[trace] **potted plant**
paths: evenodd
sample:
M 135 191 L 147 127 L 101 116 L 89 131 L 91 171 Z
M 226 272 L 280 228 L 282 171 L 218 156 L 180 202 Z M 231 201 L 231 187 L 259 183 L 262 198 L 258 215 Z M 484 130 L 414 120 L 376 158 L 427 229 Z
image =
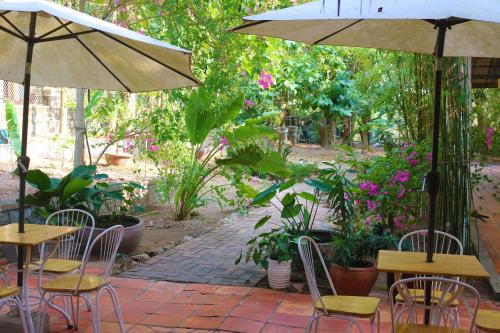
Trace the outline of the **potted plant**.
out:
M 136 250 L 142 239 L 145 228 L 145 224 L 141 218 L 131 214 L 145 211 L 142 207 L 134 204 L 138 196 L 138 191 L 145 190 L 143 186 L 134 182 L 114 183 L 105 182 L 107 175 L 102 175 L 92 187 L 88 187 L 78 193 L 75 197 L 82 206 L 78 207 L 88 211 L 94 216 L 96 224 L 92 237 L 93 238 L 112 226 L 119 224 L 125 227 L 123 238 L 119 248 L 120 253 L 128 254 Z M 90 235 L 90 230 L 84 234 Z
M 331 240 L 332 250 L 327 259 L 331 262 L 329 272 L 337 292 L 341 295 L 368 296 L 378 276 L 375 260 L 379 250 L 396 246 L 397 239 L 386 231 L 380 221 L 372 221 L 371 218 L 364 220 L 357 207 L 353 195 L 353 185 L 342 170 L 330 164 L 322 173 L 322 179 L 332 187 L 328 199 L 331 210 L 331 217 L 337 229 Z
M 297 254 L 297 242 L 300 237 L 306 235 L 311 236 L 313 226 L 317 210 L 324 192 L 328 193 L 331 189 L 329 185 L 317 179 L 308 179 L 304 182 L 314 188 L 314 194 L 305 191 L 297 192 L 292 187 L 300 180 L 292 178 L 286 181 L 277 182 L 255 196 L 250 205 L 255 206 L 267 206 L 272 200 L 279 201 L 280 205 L 272 204 L 280 211 L 281 225 L 264 232 L 248 241 L 247 245 L 246 262 L 252 259 L 256 264 L 268 269 L 268 280 L 272 288 L 282 289 L 289 286 L 292 266 L 302 267 L 300 259 Z M 266 215 L 256 223 L 255 230 L 264 227 L 272 219 L 271 215 Z M 236 265 L 241 261 L 242 253 L 236 261 Z

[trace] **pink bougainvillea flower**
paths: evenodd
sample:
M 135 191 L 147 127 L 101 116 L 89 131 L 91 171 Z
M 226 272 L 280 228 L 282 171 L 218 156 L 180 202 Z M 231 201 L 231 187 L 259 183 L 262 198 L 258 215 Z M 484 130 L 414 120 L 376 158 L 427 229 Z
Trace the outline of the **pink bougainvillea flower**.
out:
M 225 137 L 221 137 L 220 142 L 220 150 L 223 150 L 225 146 L 226 147 L 229 147 L 230 145 L 230 144 L 229 140 Z
M 376 218 L 378 221 L 382 221 L 382 218 L 380 214 L 378 214 L 377 213 Z
M 385 195 L 389 195 L 389 192 L 388 191 L 384 191 L 383 194 Z
M 367 227 L 371 225 L 372 221 L 371 217 L 367 217 L 365 220 L 365 226 L 367 226 Z
M 270 73 L 266 73 L 262 68 L 260 75 L 260 78 L 258 82 L 259 85 L 262 89 L 267 90 L 272 86 L 274 85 L 273 81 L 272 76 Z
M 367 200 L 367 208 L 370 210 L 376 210 L 378 205 L 377 202 L 369 200 Z
M 159 150 L 159 146 L 151 144 L 147 146 L 149 147 L 148 148 L 150 152 L 158 152 Z
M 410 177 L 410 172 L 407 170 L 401 171 L 403 170 L 398 170 L 396 174 L 393 178 L 394 182 L 398 182 L 405 183 L 409 181 Z
M 398 216 L 394 218 L 394 223 L 395 227 L 399 230 L 403 230 L 404 228 L 404 224 L 403 226 L 402 221 L 404 221 L 404 216 Z
M 256 106 L 255 105 L 255 103 L 250 100 L 244 100 L 245 104 L 250 107 Z
M 426 158 L 428 161 L 432 161 L 432 152 L 431 152 L 427 154 Z
M 254 176 L 251 178 L 251 182 L 253 183 L 257 183 L 259 180 L 259 178 Z
M 129 138 L 130 139 L 127 139 L 124 147 L 123 148 L 124 151 L 127 152 L 134 147 L 134 142 L 135 144 L 134 140 Z
M 377 185 L 372 183 L 369 188 L 368 194 L 373 197 L 378 195 L 379 193 L 379 189 Z
M 350 198 L 349 194 L 344 192 L 344 195 L 343 196 L 345 200 L 350 200 Z
M 136 32 L 142 35 L 146 34 L 145 33 L 143 29 L 140 29 L 140 30 Z
M 419 161 L 415 159 L 411 159 L 413 160 L 409 160 L 409 162 L 410 166 L 414 167 L 415 166 L 419 163 Z
M 488 150 L 491 150 L 492 148 L 492 140 L 494 132 L 494 129 L 490 127 L 488 130 L 487 135 L 486 143 Z
M 403 189 L 399 191 L 397 195 L 398 200 L 399 199 L 403 198 L 406 193 L 406 191 L 407 190 Z
M 121 0 L 114 0 L 115 5 L 117 6 L 121 4 Z
M 360 202 L 360 200 L 356 199 L 355 201 L 354 199 L 354 204 L 355 206 L 359 206 Z
M 113 143 L 113 135 L 111 134 L 109 134 L 107 138 L 108 139 L 108 143 L 111 143 L 109 144 Z
M 363 183 L 360 186 L 361 189 L 363 190 L 367 190 L 370 186 L 372 183 L 369 181 L 367 181 Z
M 119 11 L 122 13 L 124 13 L 128 10 L 124 7 L 120 7 Z

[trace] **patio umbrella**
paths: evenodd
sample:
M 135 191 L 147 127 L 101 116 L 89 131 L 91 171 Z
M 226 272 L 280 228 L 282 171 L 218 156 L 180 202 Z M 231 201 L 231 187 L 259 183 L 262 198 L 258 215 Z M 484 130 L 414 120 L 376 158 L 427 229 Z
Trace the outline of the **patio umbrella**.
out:
M 30 85 L 57 86 L 132 92 L 151 91 L 198 85 L 198 81 L 191 72 L 191 52 L 126 29 L 60 5 L 41 0 L 0 0 L 0 79 L 24 84 L 24 93 L 21 155 L 18 159 L 18 167 L 20 179 L 19 208 L 19 232 L 24 233 L 24 218 L 26 174 L 29 167 L 27 151 Z M 23 251 L 19 252 L 18 264 L 22 267 Z M 18 284 L 22 285 L 22 279 L 18 275 Z
M 431 169 L 426 178 L 430 198 L 428 224 L 428 236 L 427 261 L 432 263 L 435 224 L 436 204 L 439 184 L 438 165 L 439 125 L 441 105 L 441 87 L 443 56 L 452 57 L 484 57 L 493 58 L 500 57 L 500 2 L 496 0 L 374 0 L 367 1 L 357 0 L 326 0 L 308 3 L 297 6 L 246 17 L 244 24 L 230 30 L 235 32 L 282 38 L 313 44 L 348 46 L 405 51 L 435 55 L 435 65 L 434 114 Z

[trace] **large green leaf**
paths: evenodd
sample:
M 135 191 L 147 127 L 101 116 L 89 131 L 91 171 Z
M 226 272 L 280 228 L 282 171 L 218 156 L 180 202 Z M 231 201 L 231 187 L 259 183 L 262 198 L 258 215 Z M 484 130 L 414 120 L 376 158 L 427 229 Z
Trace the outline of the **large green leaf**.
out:
M 26 179 L 28 183 L 39 190 L 46 191 L 44 190 L 49 190 L 51 187 L 51 183 L 50 179 L 48 175 L 42 171 L 37 169 L 33 169 L 35 170 L 30 170 L 28 171 Z
M 83 165 L 76 167 L 69 175 L 73 178 L 87 178 L 92 176 L 96 171 L 96 166 L 94 165 Z
M 229 137 L 231 137 L 230 141 L 236 142 L 237 141 L 244 142 L 250 140 L 266 137 L 272 140 L 277 134 L 276 130 L 264 125 L 243 125 L 236 128 Z
M 216 120 L 216 114 L 212 113 L 210 109 L 210 104 L 208 92 L 205 88 L 200 88 L 192 92 L 186 106 L 185 117 L 186 132 L 189 140 L 192 145 L 202 144 L 210 131 L 214 127 Z
M 102 90 L 98 90 L 93 93 L 91 98 L 85 108 L 85 117 L 87 118 L 91 116 L 93 111 L 99 103 L 100 100 L 104 93 L 104 91 Z
M 271 199 L 275 196 L 277 192 L 279 187 L 278 183 L 272 185 L 268 188 L 256 195 L 254 199 L 252 200 L 251 204 L 254 205 L 264 205 L 268 204 Z
M 282 218 L 286 219 L 293 218 L 299 215 L 302 209 L 302 205 L 300 204 L 298 204 L 294 206 L 285 206 L 282 211 L 281 215 L 281 219 Z
M 255 224 L 254 229 L 255 230 L 259 229 L 261 227 L 267 223 L 271 218 L 271 217 L 272 216 L 268 215 L 262 218 Z
M 7 125 L 7 129 L 9 136 L 9 140 L 11 143 L 17 156 L 20 156 L 21 152 L 21 145 L 20 132 L 18 120 L 18 116 L 14 106 L 10 103 L 5 104 L 5 112 Z
M 328 193 L 332 192 L 333 191 L 333 187 L 329 184 L 318 179 L 307 179 L 303 182 L 310 186 L 323 192 Z
M 65 187 L 62 194 L 62 202 L 74 194 L 79 192 L 92 183 L 92 180 L 76 178 L 71 180 L 70 180 L 66 186 Z

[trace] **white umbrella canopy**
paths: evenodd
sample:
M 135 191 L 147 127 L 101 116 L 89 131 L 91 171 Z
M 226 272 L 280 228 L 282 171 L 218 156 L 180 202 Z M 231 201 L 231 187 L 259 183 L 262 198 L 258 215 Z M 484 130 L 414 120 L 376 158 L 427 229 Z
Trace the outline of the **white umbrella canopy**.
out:
M 500 10 L 500 0 L 373 0 L 369 1 L 351 0 L 340 1 L 340 10 L 338 0 L 326 0 L 313 2 L 243 18 L 245 23 L 231 30 L 236 32 L 275 37 L 313 44 L 349 46 L 405 51 L 427 54 L 434 54 L 438 29 L 435 29 L 435 22 L 447 19 L 452 27 L 446 33 L 444 56 L 457 57 L 465 56 L 478 57 L 498 57 L 500 53 Z
M 191 52 L 126 29 L 60 5 L 41 0 L 0 0 L 0 78 L 6 80 L 20 83 L 24 82 L 27 43 L 30 33 L 31 13 L 37 13 L 36 17 L 31 77 L 31 85 L 113 90 L 117 91 L 140 92 L 193 86 L 199 83 L 191 71 Z
M 439 126 L 441 103 L 442 62 L 443 56 L 500 58 L 500 1 L 496 0 L 338 0 L 322 0 L 280 10 L 273 11 L 244 18 L 245 23 L 232 29 L 233 32 L 275 37 L 316 44 L 373 48 L 403 51 L 436 55 L 434 95 L 434 120 L 432 138 L 432 153 L 431 170 L 427 175 L 426 182 L 429 193 L 429 215 L 427 261 L 432 263 L 434 250 L 434 237 L 436 206 L 439 184 L 438 166 Z M 430 293 L 426 293 L 426 303 L 430 301 Z M 426 324 L 430 318 L 426 311 Z

